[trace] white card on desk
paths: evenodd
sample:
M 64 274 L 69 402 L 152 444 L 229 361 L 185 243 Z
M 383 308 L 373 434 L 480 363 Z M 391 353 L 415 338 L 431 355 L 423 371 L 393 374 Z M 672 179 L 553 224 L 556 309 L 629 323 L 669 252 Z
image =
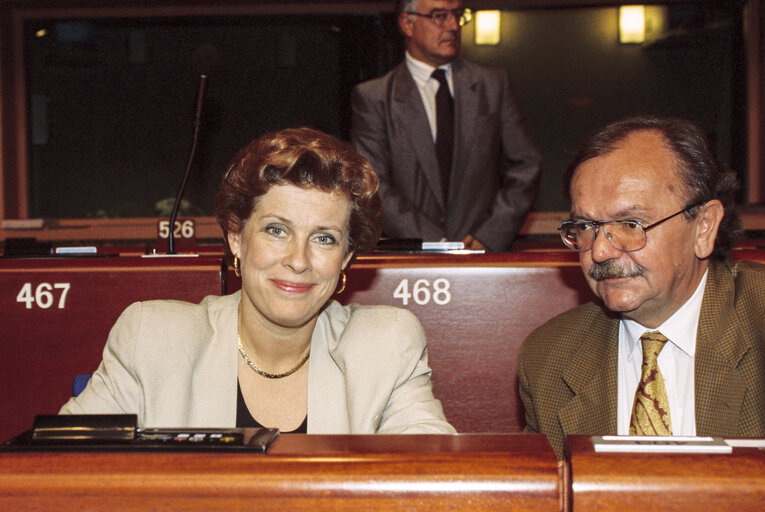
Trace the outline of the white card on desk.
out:
M 464 243 L 460 241 L 440 241 L 436 242 L 422 242 L 422 250 L 427 251 L 461 250 L 464 249 Z
M 594 451 L 599 452 L 622 452 L 645 453 L 731 453 L 733 448 L 721 438 L 715 437 L 651 436 L 592 436 Z
M 743 438 L 739 439 L 726 439 L 725 442 L 729 445 L 733 447 L 750 448 L 754 448 L 765 449 L 765 439 L 756 439 L 752 438 L 746 439 Z

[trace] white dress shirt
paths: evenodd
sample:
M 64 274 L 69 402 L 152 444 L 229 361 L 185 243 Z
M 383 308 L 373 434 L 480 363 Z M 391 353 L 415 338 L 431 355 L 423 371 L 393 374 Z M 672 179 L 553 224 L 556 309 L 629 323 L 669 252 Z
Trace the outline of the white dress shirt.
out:
M 664 379 L 667 393 L 673 436 L 696 436 L 694 367 L 697 331 L 700 312 L 708 271 L 706 271 L 693 295 L 672 316 L 656 329 L 648 329 L 634 321 L 625 319 L 620 322 L 618 364 L 618 435 L 628 435 L 635 393 L 641 378 L 642 352 L 641 335 L 650 331 L 660 331 L 669 341 L 658 356 L 658 365 Z
M 439 87 L 439 82 L 431 76 L 433 72 L 436 68 L 414 58 L 406 51 L 405 59 L 406 65 L 415 82 L 420 93 L 428 120 L 430 125 L 432 137 L 435 142 L 436 139 L 436 102 L 435 97 Z M 453 77 L 451 63 L 449 63 L 439 67 L 445 71 L 445 75 L 453 98 L 454 96 Z

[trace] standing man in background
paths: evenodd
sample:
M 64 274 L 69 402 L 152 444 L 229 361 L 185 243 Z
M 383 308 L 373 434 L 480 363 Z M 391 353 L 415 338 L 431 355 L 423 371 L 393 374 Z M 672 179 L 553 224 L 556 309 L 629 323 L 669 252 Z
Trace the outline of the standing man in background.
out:
M 352 94 L 351 142 L 370 162 L 380 177 L 384 211 L 383 230 L 386 236 L 396 238 L 421 238 L 426 241 L 453 240 L 464 241 L 466 248 L 507 251 L 515 239 L 536 196 L 540 170 L 540 157 L 525 130 L 505 70 L 477 65 L 459 58 L 461 25 L 469 21 L 471 13 L 463 8 L 461 0 L 409 0 L 397 2 L 398 23 L 405 38 L 406 55 L 404 61 L 382 77 L 357 85 Z

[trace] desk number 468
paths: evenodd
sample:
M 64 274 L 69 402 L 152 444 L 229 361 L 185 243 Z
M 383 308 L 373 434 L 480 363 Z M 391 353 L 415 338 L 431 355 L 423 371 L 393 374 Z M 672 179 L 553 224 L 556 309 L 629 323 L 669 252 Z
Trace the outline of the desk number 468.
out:
M 410 297 L 417 305 L 427 305 L 431 300 L 439 305 L 445 305 L 449 303 L 451 299 L 451 294 L 449 290 L 450 282 L 444 278 L 440 278 L 433 281 L 432 286 L 432 292 L 430 282 L 425 279 L 417 279 L 409 292 L 409 279 L 403 279 L 396 288 L 393 293 L 393 297 L 401 300 L 404 306 L 408 305 Z
M 70 283 L 41 283 L 33 290 L 32 283 L 24 283 L 16 298 L 17 302 L 25 303 L 27 309 L 32 309 L 35 304 L 40 308 L 44 309 L 48 309 L 52 307 L 56 298 L 53 293 L 58 294 L 58 309 L 64 309 L 68 292 L 70 288 Z

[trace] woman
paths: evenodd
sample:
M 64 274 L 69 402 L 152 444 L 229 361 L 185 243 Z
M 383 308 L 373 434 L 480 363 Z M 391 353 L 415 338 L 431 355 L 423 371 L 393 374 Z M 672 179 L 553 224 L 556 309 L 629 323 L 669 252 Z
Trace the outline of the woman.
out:
M 175 301 L 149 301 L 130 305 L 114 326 L 104 349 L 103 361 L 83 392 L 63 406 L 61 413 L 137 413 L 141 427 L 274 427 L 286 432 L 331 433 L 454 433 L 444 418 L 440 404 L 432 395 L 423 330 L 418 320 L 405 310 L 384 306 L 342 306 L 330 298 L 345 287 L 345 272 L 356 253 L 373 249 L 380 234 L 381 203 L 377 194 L 378 180 L 369 164 L 351 146 L 315 130 L 300 127 L 262 136 L 240 151 L 229 166 L 215 200 L 215 211 L 242 282 L 242 291 L 224 297 L 206 297 L 199 305 Z

